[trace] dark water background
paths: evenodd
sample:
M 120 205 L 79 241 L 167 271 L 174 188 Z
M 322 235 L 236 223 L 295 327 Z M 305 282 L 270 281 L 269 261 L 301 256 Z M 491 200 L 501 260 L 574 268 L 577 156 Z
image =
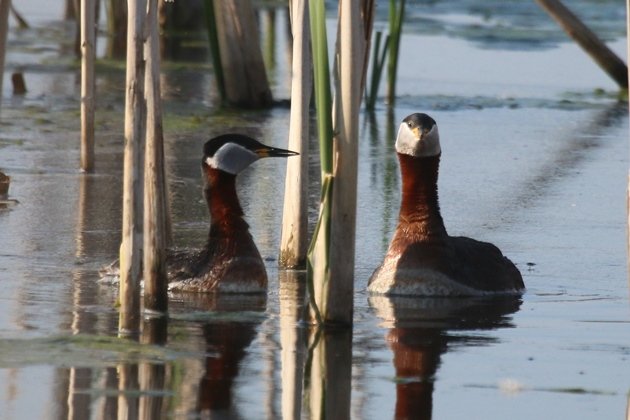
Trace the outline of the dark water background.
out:
M 116 257 L 120 239 L 124 67 L 121 62 L 101 59 L 98 66 L 96 173 L 79 174 L 79 66 L 72 53 L 73 26 L 62 20 L 62 4 L 28 0 L 14 3 L 34 27 L 23 31 L 11 26 L 0 117 L 0 169 L 12 177 L 10 197 L 20 203 L 0 211 L 0 349 L 0 419 L 200 418 L 319 418 L 323 400 L 354 419 L 382 419 L 406 412 L 413 418 L 625 418 L 630 383 L 630 356 L 625 204 L 628 161 L 628 110 L 611 81 L 531 2 L 408 2 L 398 88 L 399 98 L 391 113 L 382 103 L 373 115 L 361 115 L 356 272 L 355 323 L 352 332 L 316 336 L 298 321 L 303 310 L 303 273 L 277 270 L 285 162 L 278 160 L 259 161 L 239 177 L 239 192 L 254 237 L 268 265 L 270 292 L 263 298 L 172 296 L 167 335 L 146 334 L 139 343 L 117 339 L 116 289 L 98 282 L 97 270 Z M 440 125 L 443 153 L 440 177 L 441 206 L 449 233 L 494 242 L 521 268 L 528 290 L 521 300 L 397 299 L 369 297 L 365 291 L 368 277 L 381 260 L 396 223 L 401 183 L 392 143 L 401 118 L 418 110 L 431 114 Z M 273 145 L 286 146 L 289 115 L 287 108 L 248 113 L 219 111 L 209 64 L 165 61 L 163 73 L 166 149 L 176 245 L 200 246 L 206 238 L 208 222 L 201 191 L 199 164 L 201 146 L 208 137 L 228 131 L 242 131 Z M 285 11 L 261 12 L 263 41 L 276 34 L 265 53 L 276 99 L 290 96 Z M 622 3 L 583 1 L 569 3 L 625 59 L 625 10 Z M 12 97 L 8 73 L 23 70 L 29 91 L 24 97 Z M 335 373 L 333 388 L 322 394 L 321 372 Z M 376 29 L 384 29 L 386 8 L 382 3 Z M 161 331 L 155 320 L 146 320 L 145 331 Z M 312 161 L 313 179 L 317 179 L 317 161 Z

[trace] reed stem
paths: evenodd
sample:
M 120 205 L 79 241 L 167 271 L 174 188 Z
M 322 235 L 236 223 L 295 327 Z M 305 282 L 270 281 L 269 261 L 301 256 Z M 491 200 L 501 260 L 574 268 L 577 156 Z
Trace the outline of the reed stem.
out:
M 397 4 L 397 0 L 390 0 L 389 7 L 389 28 L 390 32 L 389 49 L 388 72 L 388 79 L 387 102 L 391 107 L 395 103 L 396 93 L 396 84 L 399 50 L 405 5 L 405 0 L 401 0 L 399 5 Z
M 204 7 L 206 19 L 211 58 L 214 71 L 215 78 L 221 101 L 225 102 L 227 98 L 223 70 L 220 53 L 216 18 L 214 9 L 213 0 L 204 0 Z
M 378 31 L 375 36 L 375 40 L 372 58 L 372 70 L 369 90 L 366 90 L 365 99 L 367 110 L 374 110 L 379 88 L 386 57 L 389 47 L 390 36 L 386 35 L 382 50 L 381 49 L 382 32 Z

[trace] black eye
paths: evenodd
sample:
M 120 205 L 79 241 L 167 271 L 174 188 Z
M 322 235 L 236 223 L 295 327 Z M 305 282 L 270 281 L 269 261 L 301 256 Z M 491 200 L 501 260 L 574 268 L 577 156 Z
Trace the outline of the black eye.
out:
M 413 127 L 413 123 L 410 121 L 408 122 L 407 123 L 408 127 L 412 128 Z

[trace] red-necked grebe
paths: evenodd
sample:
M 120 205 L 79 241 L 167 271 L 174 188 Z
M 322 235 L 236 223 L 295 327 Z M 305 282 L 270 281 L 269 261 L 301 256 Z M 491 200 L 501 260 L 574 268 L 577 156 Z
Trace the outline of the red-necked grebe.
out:
M 402 198 L 398 224 L 383 262 L 370 277 L 368 288 L 370 292 L 390 295 L 455 296 L 480 295 L 498 293 L 520 293 L 525 289 L 520 271 L 495 245 L 465 237 L 452 237 L 447 234 L 439 209 L 437 183 L 441 151 L 437 123 L 426 114 L 416 113 L 405 118 L 400 126 L 395 145 L 401 168 L 402 186 Z
M 167 259 L 169 291 L 239 293 L 258 293 L 267 291 L 267 273 L 260 254 L 249 231 L 236 191 L 236 176 L 251 164 L 259 159 L 269 157 L 286 157 L 299 154 L 291 151 L 267 146 L 247 136 L 239 134 L 225 134 L 207 141 L 203 149 L 202 170 L 205 182 L 204 193 L 210 215 L 210 228 L 207 244 L 203 249 L 194 253 L 187 251 L 177 251 L 169 252 Z

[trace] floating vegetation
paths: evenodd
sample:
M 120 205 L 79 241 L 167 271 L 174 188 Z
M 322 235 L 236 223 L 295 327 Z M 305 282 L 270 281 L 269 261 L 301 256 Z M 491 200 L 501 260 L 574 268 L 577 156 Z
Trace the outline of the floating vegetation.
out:
M 554 48 L 559 44 L 571 41 L 535 2 L 519 2 L 495 0 L 480 2 L 469 0 L 460 0 L 449 2 L 441 2 L 416 0 L 411 2 L 405 15 L 406 29 L 418 33 L 436 35 L 446 35 L 467 40 L 483 48 L 500 49 L 536 50 Z M 581 19 L 606 42 L 625 36 L 625 24 L 625 9 L 612 1 L 595 1 L 583 0 L 571 3 L 571 9 L 579 10 Z M 380 16 L 379 20 L 384 20 L 386 16 Z
M 588 389 L 580 387 L 529 387 L 516 380 L 511 378 L 499 380 L 498 385 L 467 384 L 469 385 L 463 385 L 468 388 L 497 389 L 508 394 L 514 394 L 527 391 L 546 392 L 572 394 L 586 394 L 591 395 L 614 396 L 618 395 L 618 393 L 614 391 L 601 390 L 595 389 Z
M 429 95 L 416 96 L 412 95 L 398 96 L 397 101 L 400 106 L 405 106 L 446 111 L 454 111 L 472 109 L 507 108 L 513 109 L 522 108 L 573 110 L 608 108 L 610 104 L 610 98 L 617 98 L 617 93 L 609 92 L 605 93 L 573 92 L 567 92 L 560 98 L 539 98 L 487 96 Z
M 185 351 L 179 351 L 160 346 L 143 344 L 125 339 L 114 337 L 80 334 L 78 335 L 64 335 L 40 338 L 22 339 L 6 339 L 0 340 L 0 368 L 7 368 L 31 365 L 80 366 L 92 367 L 99 366 L 110 366 L 122 362 L 129 363 L 146 361 L 155 362 L 164 362 L 184 357 L 198 357 L 202 355 Z
M 18 139 L 4 138 L 0 138 L 0 148 L 11 146 L 22 146 L 24 143 L 24 139 L 20 138 Z

